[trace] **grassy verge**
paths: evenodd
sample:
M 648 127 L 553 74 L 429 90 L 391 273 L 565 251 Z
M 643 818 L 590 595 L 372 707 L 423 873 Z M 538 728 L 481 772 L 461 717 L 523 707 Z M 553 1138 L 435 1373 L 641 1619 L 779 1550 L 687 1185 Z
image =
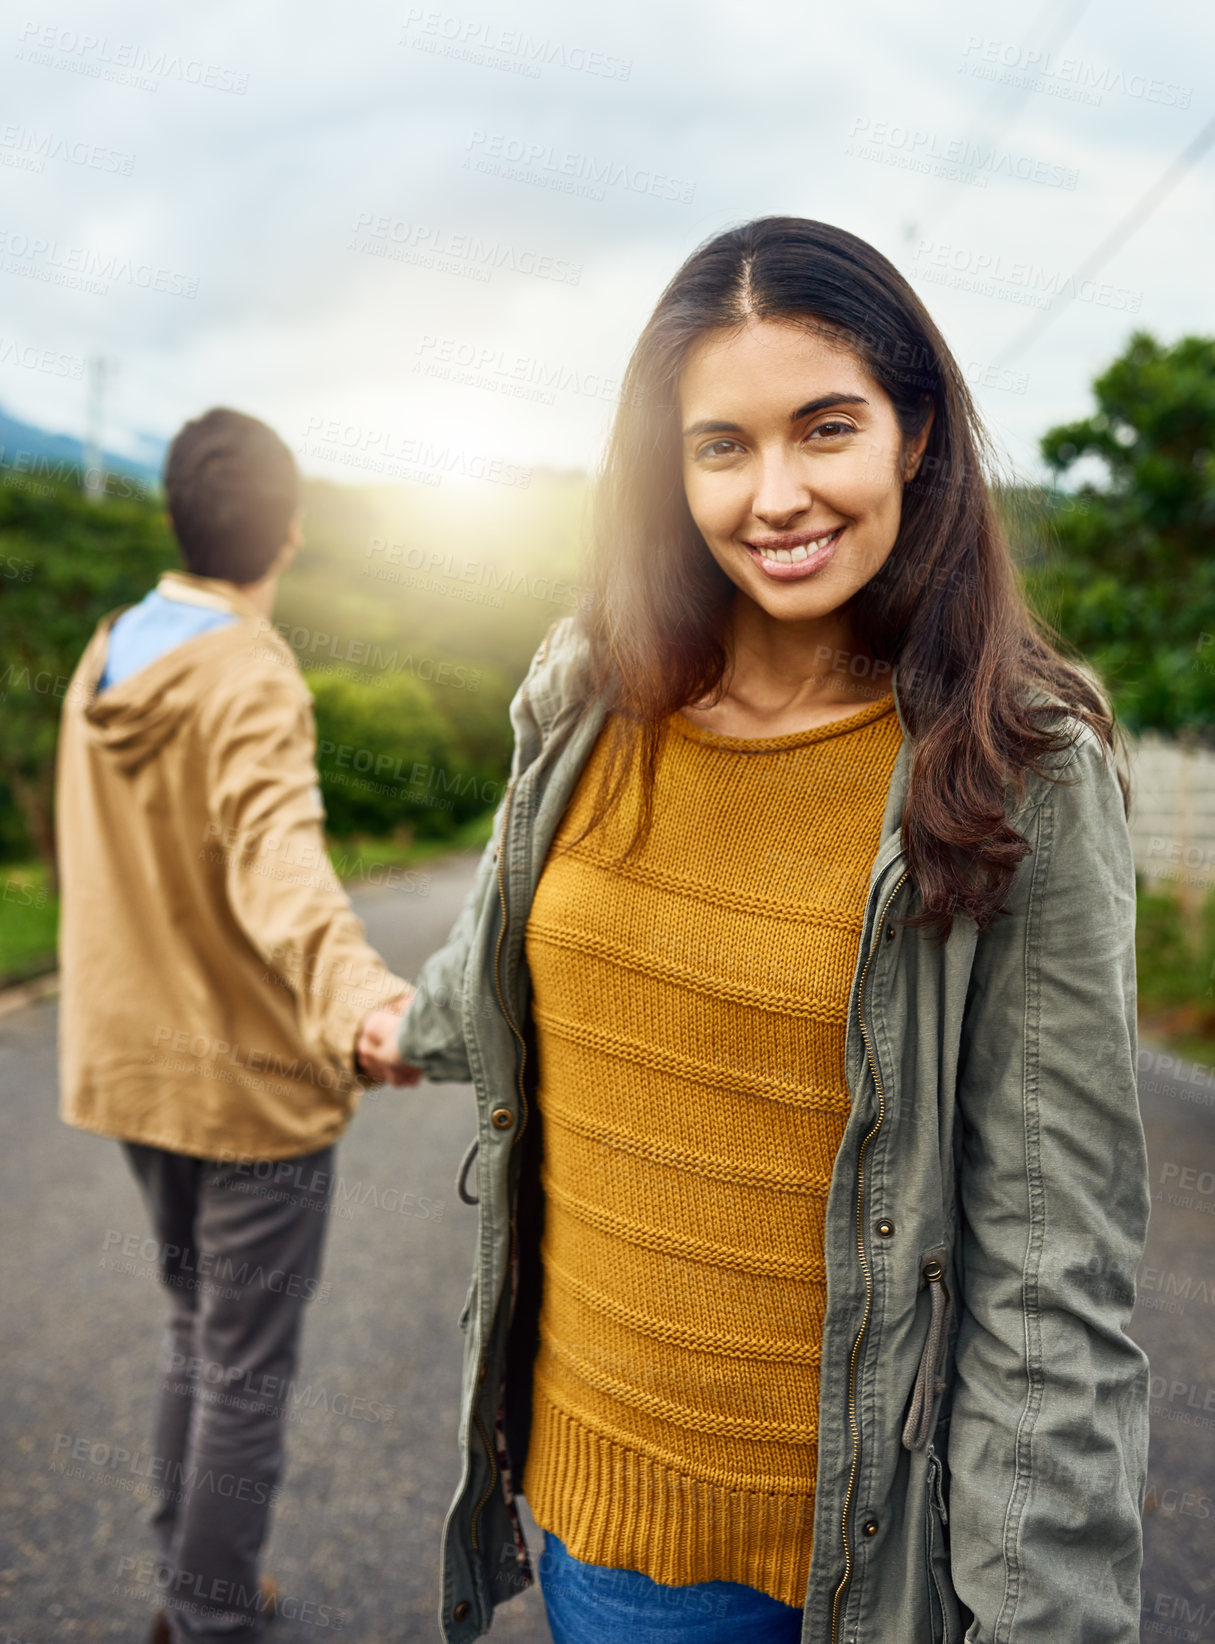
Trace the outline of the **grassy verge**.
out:
M 0 863 L 0 985 L 19 983 L 54 969 L 58 924 L 58 900 L 48 889 L 48 872 L 42 863 Z
M 1140 1031 L 1168 1044 L 1171 1052 L 1207 1066 L 1215 1066 L 1215 890 L 1200 909 L 1187 914 L 1171 893 L 1161 894 L 1139 890 L 1137 932 Z M 13 985 L 55 969 L 59 903 L 49 890 L 46 868 L 38 863 L 0 864 L 0 986 Z M 493 812 L 487 812 L 444 840 L 397 838 L 330 840 L 329 858 L 348 888 L 399 883 L 398 876 L 460 850 L 480 850 L 491 835 Z
M 0 987 L 16 985 L 56 969 L 59 902 L 49 889 L 46 866 L 38 862 L 0 864 Z M 398 882 L 391 869 L 404 873 L 458 851 L 481 850 L 492 832 L 493 811 L 467 823 L 448 839 L 370 839 L 330 840 L 328 849 L 331 862 L 349 890 L 368 884 L 392 884 Z
M 329 841 L 329 857 L 341 879 L 352 889 L 364 882 L 385 882 L 377 870 L 388 868 L 413 869 L 458 851 L 481 850 L 491 835 L 494 813 L 489 811 L 465 824 L 446 839 L 411 839 L 406 832 L 396 838 L 354 838 Z
M 1169 1044 L 1170 1052 L 1206 1066 L 1215 1066 L 1215 891 L 1209 892 L 1202 904 L 1187 912 L 1172 892 L 1150 892 L 1141 888 L 1138 897 L 1137 931 L 1139 1030 Z

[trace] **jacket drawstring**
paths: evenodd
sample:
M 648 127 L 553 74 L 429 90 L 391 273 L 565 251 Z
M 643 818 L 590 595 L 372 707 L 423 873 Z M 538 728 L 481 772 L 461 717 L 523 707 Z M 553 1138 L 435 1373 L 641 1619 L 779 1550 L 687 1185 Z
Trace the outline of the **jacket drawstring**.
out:
M 479 1204 L 479 1196 L 469 1193 L 466 1182 L 468 1170 L 479 1148 L 479 1135 L 474 1137 L 464 1155 L 456 1177 L 456 1192 L 462 1202 L 472 1205 Z
M 946 1388 L 940 1373 L 947 1338 L 949 1297 L 943 1281 L 943 1268 L 939 1262 L 933 1261 L 926 1264 L 923 1271 L 930 1290 L 931 1310 L 929 1326 L 919 1363 L 910 1407 L 902 1435 L 903 1446 L 913 1451 L 925 1448 L 930 1436 L 930 1420 L 936 1397 Z

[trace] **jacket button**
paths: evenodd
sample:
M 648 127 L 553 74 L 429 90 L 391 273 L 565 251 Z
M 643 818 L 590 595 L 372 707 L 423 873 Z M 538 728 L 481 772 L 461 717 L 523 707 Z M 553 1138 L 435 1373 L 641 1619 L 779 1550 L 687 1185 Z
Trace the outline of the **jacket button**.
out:
M 453 1612 L 453 1620 L 458 1621 L 465 1620 L 470 1612 L 470 1605 L 468 1601 L 462 1600 L 455 1605 Z
M 894 1223 L 888 1219 L 881 1219 L 876 1224 L 876 1231 L 878 1235 L 884 1238 L 888 1238 L 892 1237 L 895 1231 Z
M 506 1107 L 500 1107 L 493 1110 L 491 1117 L 492 1124 L 499 1129 L 510 1128 L 514 1121 L 514 1116 L 512 1110 Z
M 885 930 L 885 940 L 889 941 L 893 940 L 896 934 L 896 928 L 894 924 L 889 924 Z
M 877 1533 L 879 1526 L 878 1519 L 871 1517 L 865 1520 L 862 1526 L 862 1531 L 865 1536 L 871 1537 Z

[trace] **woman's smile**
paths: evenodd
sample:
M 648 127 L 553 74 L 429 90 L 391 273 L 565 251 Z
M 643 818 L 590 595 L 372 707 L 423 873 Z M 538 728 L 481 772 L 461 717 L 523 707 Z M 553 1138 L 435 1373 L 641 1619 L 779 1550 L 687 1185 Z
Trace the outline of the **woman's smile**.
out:
M 750 539 L 744 545 L 752 561 L 775 581 L 791 581 L 814 575 L 832 559 L 845 528 L 842 524 L 824 531 L 795 533 L 780 537 Z

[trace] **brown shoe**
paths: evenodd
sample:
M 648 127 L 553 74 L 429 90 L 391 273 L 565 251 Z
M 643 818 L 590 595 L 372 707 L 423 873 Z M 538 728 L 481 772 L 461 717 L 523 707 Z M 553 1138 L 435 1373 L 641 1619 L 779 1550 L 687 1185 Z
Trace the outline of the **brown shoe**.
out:
M 278 1590 L 276 1582 L 268 1575 L 262 1575 L 260 1582 L 260 1589 L 264 1602 L 264 1615 L 267 1620 L 273 1620 L 278 1614 L 277 1606 Z M 156 1615 L 147 1644 L 173 1644 L 167 1615 L 162 1609 Z

